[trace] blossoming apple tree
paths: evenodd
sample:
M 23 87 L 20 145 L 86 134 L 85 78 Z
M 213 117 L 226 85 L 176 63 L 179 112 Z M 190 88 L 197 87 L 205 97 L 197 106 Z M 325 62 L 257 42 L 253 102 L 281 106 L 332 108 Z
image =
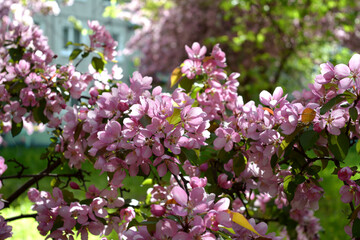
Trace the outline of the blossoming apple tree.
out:
M 47 167 L 31 178 L 9 196 L 3 196 L 0 207 L 7 208 L 25 191 L 33 204 L 39 232 L 48 238 L 59 239 L 73 239 L 77 235 L 86 240 L 89 233 L 104 238 L 114 231 L 120 239 L 281 239 L 319 239 L 318 233 L 321 228 L 314 213 L 319 207 L 318 202 L 324 193 L 319 175 L 332 161 L 335 165 L 334 172 L 343 184 L 338 197 L 350 208 L 349 223 L 345 230 L 354 239 L 360 238 L 360 190 L 357 167 L 348 165 L 345 160 L 350 147 L 354 145 L 360 151 L 359 135 L 360 55 L 356 54 L 345 64 L 321 64 L 321 72 L 307 90 L 294 93 L 291 101 L 279 86 L 271 93 L 264 91 L 260 93 L 260 105 L 253 101 L 245 102 L 237 92 L 239 73 L 226 73 L 226 55 L 217 44 L 210 51 L 196 42 L 185 48 L 188 58 L 173 71 L 170 81 L 174 91 L 167 92 L 158 86 L 152 86 L 152 78 L 134 72 L 127 84 L 122 81 L 121 69 L 116 65 L 109 72 L 105 67 L 108 61 L 114 61 L 116 43 L 105 28 L 95 21 L 88 21 L 90 45 L 71 43 L 76 47 L 69 58 L 69 64 L 57 67 L 51 63 L 54 56 L 39 28 L 27 21 L 32 18 L 24 4 L 17 1 L 1 1 L 0 51 L 0 133 L 19 134 L 25 123 L 44 124 L 52 131 L 49 147 L 38 161 L 47 161 Z M 122 197 L 124 188 L 123 179 L 143 175 L 144 180 L 153 184 L 144 201 L 131 201 Z M 36 188 L 37 182 L 65 165 L 69 166 L 73 172 L 56 177 L 69 180 L 56 183 L 51 193 Z M 82 171 L 82 164 L 90 162 L 92 167 L 107 176 L 106 188 L 95 185 L 87 186 L 86 175 Z M 11 237 L 10 219 L 0 218 L 0 239 Z M 74 62 L 91 57 L 90 72 L 79 72 Z M 6 174 L 7 160 L 0 156 L 0 179 L 4 182 L 12 178 Z M 45 9 L 50 12 L 53 8 L 40 1 L 32 1 L 32 11 Z M 267 233 L 267 222 L 279 222 L 279 233 Z M 70 106 L 70 99 L 75 99 L 77 104 Z M 21 167 L 21 158 L 16 161 Z

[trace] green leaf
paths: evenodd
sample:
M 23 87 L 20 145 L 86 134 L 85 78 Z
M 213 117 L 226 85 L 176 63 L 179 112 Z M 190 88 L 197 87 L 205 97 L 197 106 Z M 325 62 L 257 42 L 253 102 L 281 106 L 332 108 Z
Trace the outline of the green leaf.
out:
M 285 177 L 283 187 L 284 185 L 284 190 L 287 195 L 289 201 L 291 201 L 294 197 L 295 192 L 298 185 L 302 183 L 306 180 L 304 176 L 300 175 L 292 176 L 294 175 L 289 175 Z
M 14 82 L 11 86 L 9 90 L 9 93 L 12 95 L 18 96 L 19 92 L 20 94 L 21 89 L 26 88 L 27 86 L 27 85 L 22 79 L 16 78 L 13 80 Z
M 322 106 L 320 110 L 320 114 L 322 115 L 329 111 L 332 107 L 341 102 L 345 100 L 344 95 L 340 94 L 341 95 L 338 95 L 330 100 L 325 104 Z
M 313 165 L 308 168 L 306 170 L 307 173 L 312 176 L 317 174 L 321 169 L 321 167 L 317 165 Z
M 105 65 L 103 60 L 101 58 L 97 57 L 93 57 L 91 63 L 95 70 L 100 73 L 103 71 L 104 67 L 104 65 Z
M 49 122 L 49 120 L 44 114 L 44 110 L 46 106 L 46 101 L 47 100 L 43 99 L 39 101 L 39 106 L 37 107 L 32 110 L 34 119 L 37 123 L 45 123 Z
M 198 156 L 194 150 L 192 149 L 181 148 L 181 151 L 191 163 L 192 164 L 196 166 L 197 166 L 199 161 L 197 160 L 199 160 Z
M 305 151 L 310 149 L 313 148 L 314 144 L 315 144 L 319 137 L 319 134 L 316 132 L 312 130 L 313 131 L 305 131 L 305 132 L 301 134 L 300 139 L 300 143 L 301 145 Z
M 241 154 L 240 153 L 237 157 L 233 158 L 233 168 L 236 176 L 239 176 L 245 169 L 247 163 L 247 159 Z
M 82 49 L 77 48 L 73 50 L 69 57 L 69 61 L 71 61 L 77 58 L 78 56 L 82 51 Z
M 150 117 L 146 115 L 145 115 L 139 120 L 143 127 L 145 127 L 150 124 L 151 124 L 152 119 Z
M 73 192 L 71 192 L 65 189 L 62 190 L 64 200 L 68 203 L 70 203 L 76 201 L 75 197 L 74 196 Z
M 65 46 L 73 45 L 73 42 L 69 41 L 68 41 Z
M 20 46 L 16 47 L 18 48 L 13 48 L 9 49 L 9 54 L 13 61 L 16 62 L 20 61 L 22 58 L 25 52 L 25 48 L 24 48 Z
M 286 136 L 280 145 L 278 152 L 278 156 L 281 157 L 282 154 L 289 145 L 294 139 L 299 132 L 302 128 L 301 126 L 300 128 L 298 128 L 290 135 Z
M 177 108 L 175 108 L 173 114 L 169 117 L 165 119 L 171 124 L 175 125 L 181 121 L 181 114 L 180 116 L 181 110 Z
M 274 169 L 278 162 L 278 158 L 276 154 L 274 154 L 271 159 L 271 163 L 270 161 L 272 169 L 274 170 Z
M 62 217 L 60 215 L 56 215 L 58 216 L 56 217 L 54 223 L 53 221 L 53 226 L 51 230 L 49 231 L 52 232 L 56 230 L 59 230 L 57 229 L 62 227 L 64 223 Z
M 60 179 L 56 177 L 57 178 L 53 178 L 50 183 L 50 185 L 52 188 L 57 187 L 61 184 L 61 183 Z
M 83 58 L 87 58 L 85 57 L 89 56 L 90 52 L 88 51 L 84 52 L 81 56 Z
M 360 219 L 358 218 L 356 218 L 353 223 L 352 230 L 352 237 L 355 238 L 359 238 L 360 236 Z
M 195 81 L 194 79 L 190 79 L 186 77 L 184 77 L 180 80 L 179 87 L 180 87 L 184 89 L 186 93 L 189 93 L 190 92 Z
M 356 144 L 356 150 L 359 155 L 360 153 L 360 141 L 358 140 Z
M 153 183 L 153 179 L 149 178 L 145 179 L 142 183 L 141 186 L 148 185 L 152 185 Z
M 328 140 L 328 146 L 330 150 L 334 155 L 335 159 L 342 161 L 346 158 L 350 145 L 350 143 L 348 137 L 345 133 L 342 133 L 338 136 L 334 135 L 330 135 L 329 139 Z
M 356 107 L 353 107 L 349 109 L 349 113 L 351 118 L 354 122 L 356 121 L 358 117 L 358 113 Z
M 249 230 L 258 235 L 260 235 L 248 221 L 241 213 L 235 212 L 231 212 L 232 217 L 232 221 L 245 228 L 248 230 Z
M 194 85 L 191 92 L 190 96 L 192 99 L 196 99 L 197 93 L 204 88 L 202 87 L 204 86 L 196 86 L 194 83 Z
M 218 153 L 217 157 L 221 163 L 227 163 L 234 155 L 234 151 L 227 152 L 223 149 L 221 149 Z
M 170 88 L 171 88 L 181 79 L 182 75 L 181 69 L 182 68 L 178 67 L 174 69 L 171 75 L 170 80 Z
M 90 205 L 91 204 L 93 200 L 91 199 L 83 199 L 85 200 L 81 200 L 80 203 L 81 204 Z
M 23 127 L 23 121 L 19 122 L 21 123 L 15 123 L 12 119 L 12 125 L 11 132 L 13 137 L 17 136 L 21 131 Z

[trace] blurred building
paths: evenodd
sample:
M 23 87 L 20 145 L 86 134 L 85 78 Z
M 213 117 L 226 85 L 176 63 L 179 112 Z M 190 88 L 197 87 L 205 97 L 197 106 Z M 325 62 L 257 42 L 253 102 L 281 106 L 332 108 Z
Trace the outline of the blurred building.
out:
M 57 57 L 54 61 L 54 63 L 64 64 L 68 62 L 69 57 L 74 47 L 66 45 L 69 41 L 75 43 L 82 43 L 89 44 L 88 36 L 84 34 L 86 31 L 81 32 L 81 28 L 87 29 L 87 20 L 98 20 L 101 24 L 106 26 L 106 28 L 118 43 L 118 50 L 124 49 L 125 44 L 130 37 L 133 31 L 130 24 L 118 19 L 108 18 L 104 18 L 103 15 L 105 8 L 110 5 L 110 0 L 74 0 L 73 6 L 63 6 L 59 3 L 61 10 L 60 14 L 56 16 L 46 16 L 40 15 L 34 16 L 35 23 L 40 26 L 44 33 L 48 38 L 50 46 Z M 125 56 L 117 56 L 118 65 L 124 69 L 124 76 L 129 76 L 133 71 L 132 62 L 130 58 Z M 85 60 L 88 60 L 83 62 L 79 65 L 79 71 L 86 71 L 91 58 Z

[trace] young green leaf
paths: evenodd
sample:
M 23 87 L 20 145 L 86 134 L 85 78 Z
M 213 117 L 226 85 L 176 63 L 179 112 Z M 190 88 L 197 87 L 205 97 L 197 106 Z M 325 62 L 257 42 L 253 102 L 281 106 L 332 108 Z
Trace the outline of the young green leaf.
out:
M 328 146 L 330 150 L 334 155 L 335 159 L 342 161 L 346 158 L 350 145 L 350 143 L 348 137 L 345 133 L 342 133 L 338 136 L 334 135 L 330 135 L 329 139 L 328 140 Z
M 23 127 L 23 121 L 19 122 L 21 123 L 15 123 L 12 119 L 12 125 L 11 132 L 13 137 L 17 136 L 21 131 Z
M 356 107 L 353 107 L 349 109 L 349 113 L 351 118 L 354 122 L 356 121 L 358 117 L 358 113 Z
M 319 138 L 319 134 L 316 132 L 312 130 L 310 131 L 306 131 L 301 134 L 300 139 L 300 143 L 303 148 L 305 151 L 311 149 Z
M 338 95 L 330 100 L 325 104 L 321 107 L 320 112 L 321 116 L 322 115 L 329 111 L 332 107 L 341 102 L 345 100 L 346 100 L 342 94 Z
M 69 61 L 71 61 L 77 58 L 78 56 L 82 51 L 82 49 L 77 48 L 73 50 L 69 57 Z
M 182 68 L 178 67 L 174 69 L 171 75 L 170 80 L 170 86 L 171 88 L 180 80 L 182 75 L 181 69 Z
M 100 73 L 103 71 L 104 67 L 104 65 L 105 65 L 103 60 L 101 58 L 97 57 L 93 57 L 91 63 L 95 70 Z

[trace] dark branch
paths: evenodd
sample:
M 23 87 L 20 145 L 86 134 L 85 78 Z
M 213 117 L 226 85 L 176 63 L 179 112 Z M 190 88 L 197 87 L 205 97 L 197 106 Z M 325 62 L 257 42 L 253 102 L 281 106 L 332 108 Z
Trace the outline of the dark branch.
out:
M 18 216 L 12 217 L 5 219 L 5 221 L 10 222 L 10 221 L 14 221 L 19 219 L 28 218 L 34 218 L 38 215 L 34 213 L 35 214 L 23 214 Z
M 21 178 L 38 177 L 40 176 L 45 177 L 77 177 L 79 174 L 79 172 L 75 172 L 77 173 L 61 174 L 46 173 L 40 174 L 27 174 L 18 176 L 18 175 L 6 176 L 2 176 L 1 175 L 0 180 L 8 179 Z
M 9 207 L 11 203 L 15 200 L 24 192 L 30 187 L 34 184 L 57 168 L 61 163 L 61 161 L 62 160 L 58 159 L 55 161 L 48 165 L 48 167 L 37 175 L 33 177 L 24 184 L 14 192 L 11 196 L 7 198 L 5 204 L 5 208 Z

